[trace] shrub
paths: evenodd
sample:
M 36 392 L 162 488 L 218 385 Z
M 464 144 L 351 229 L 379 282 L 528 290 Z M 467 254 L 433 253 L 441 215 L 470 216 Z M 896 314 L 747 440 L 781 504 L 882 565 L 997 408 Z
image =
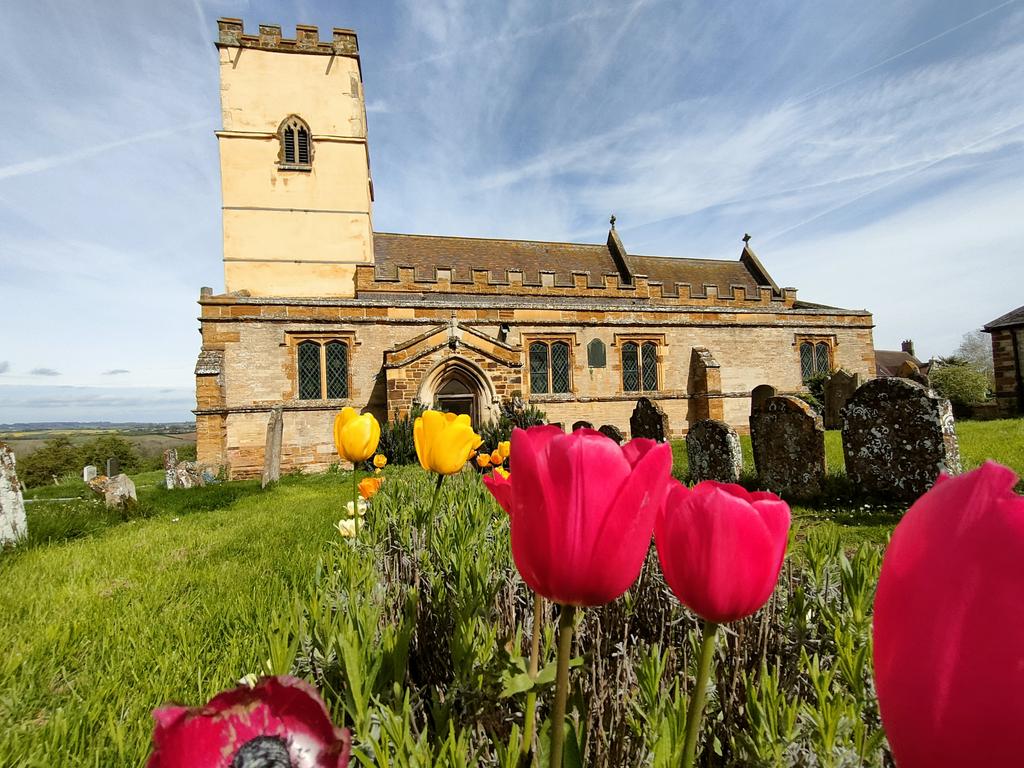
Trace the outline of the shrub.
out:
M 61 436 L 47 440 L 40 448 L 17 461 L 17 471 L 19 479 L 28 487 L 40 486 L 54 483 L 54 479 L 72 473 L 77 473 L 83 465 L 80 450 L 66 437 Z
M 525 403 L 517 397 L 501 402 L 499 420 L 483 423 L 478 431 L 483 441 L 480 451 L 492 452 L 496 448 L 499 442 L 510 440 L 512 430 L 517 427 L 522 429 L 546 423 L 546 414 L 534 406 Z
M 979 404 L 987 399 L 989 390 L 989 379 L 985 373 L 978 370 L 965 361 L 957 361 L 936 366 L 930 371 L 929 378 L 931 385 L 938 393 L 947 398 L 955 405 L 962 406 L 970 406 Z
M 414 421 L 425 409 L 421 406 L 414 406 L 408 415 L 390 420 L 381 425 L 381 432 L 378 452 L 386 456 L 390 464 L 398 465 L 415 463 L 418 461 L 415 449 L 414 438 Z
M 99 436 L 83 444 L 80 448 L 79 463 L 95 465 L 101 474 L 105 472 L 106 462 L 109 458 L 117 458 L 122 473 L 129 473 L 137 471 L 141 468 L 142 460 L 132 443 L 120 436 L 111 434 Z

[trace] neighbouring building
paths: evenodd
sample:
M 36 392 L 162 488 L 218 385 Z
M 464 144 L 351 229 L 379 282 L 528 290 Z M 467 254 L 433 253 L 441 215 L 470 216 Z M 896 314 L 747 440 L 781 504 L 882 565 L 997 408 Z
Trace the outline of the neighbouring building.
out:
M 984 325 L 983 331 L 991 335 L 993 355 L 995 397 L 1000 415 L 1024 414 L 1024 305 Z
M 909 363 L 916 367 L 922 374 L 927 375 L 930 369 L 931 362 L 923 362 L 915 356 L 913 340 L 904 340 L 901 344 L 901 351 L 875 349 L 875 360 L 877 377 L 898 377 L 904 375 L 906 370 L 905 366 Z
M 363 88 L 356 34 L 335 28 L 330 40 L 321 41 L 316 27 L 298 26 L 295 39 L 283 39 L 279 26 L 260 26 L 258 34 L 246 34 L 239 19 L 218 20 L 223 127 L 218 133 L 222 174 L 224 293 L 203 288 L 200 295 L 202 347 L 195 372 L 199 461 L 226 465 L 233 478 L 260 474 L 268 419 L 274 406 L 283 408 L 282 468 L 316 470 L 336 462 L 331 436 L 332 416 L 346 404 L 371 411 L 382 421 L 422 404 L 470 414 L 477 424 L 495 416 L 503 399 L 518 396 L 544 410 L 551 422 L 612 424 L 626 432 L 637 397 L 649 397 L 667 412 L 673 435 L 683 435 L 694 421 L 712 416 L 746 432 L 753 387 L 769 383 L 781 393 L 799 392 L 809 376 L 841 367 L 866 379 L 876 374 L 870 312 L 827 307 L 798 299 L 796 289 L 777 285 L 745 239 L 737 261 L 647 256 L 630 253 L 612 224 L 605 243 L 590 244 L 375 233 Z

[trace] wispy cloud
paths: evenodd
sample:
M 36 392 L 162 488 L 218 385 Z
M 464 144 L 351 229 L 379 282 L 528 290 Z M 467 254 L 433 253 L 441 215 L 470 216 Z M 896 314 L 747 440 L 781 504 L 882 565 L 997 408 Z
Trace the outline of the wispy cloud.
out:
M 126 374 L 130 373 L 130 371 L 126 369 L 112 369 L 110 370 L 104 371 L 102 375 L 107 376 L 112 376 Z
M 41 367 L 30 369 L 30 375 L 36 376 L 53 377 L 61 375 L 59 371 L 51 368 Z

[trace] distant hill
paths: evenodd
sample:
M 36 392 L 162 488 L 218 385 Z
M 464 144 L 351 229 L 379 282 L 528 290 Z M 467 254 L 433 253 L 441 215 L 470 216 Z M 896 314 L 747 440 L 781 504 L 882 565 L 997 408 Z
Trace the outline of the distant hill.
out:
M 50 431 L 55 430 L 65 431 L 80 430 L 108 430 L 122 432 L 144 432 L 181 433 L 194 432 L 196 427 L 194 422 L 154 423 L 132 422 L 124 422 L 120 423 L 101 421 L 99 422 L 44 422 L 0 424 L 0 432 Z

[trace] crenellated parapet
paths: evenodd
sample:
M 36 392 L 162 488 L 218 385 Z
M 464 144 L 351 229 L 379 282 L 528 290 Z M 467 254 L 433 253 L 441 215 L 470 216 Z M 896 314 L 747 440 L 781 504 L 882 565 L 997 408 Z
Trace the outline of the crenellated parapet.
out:
M 243 20 L 235 18 L 221 18 L 217 20 L 219 36 L 216 46 L 251 48 L 292 53 L 350 56 L 359 57 L 357 35 L 353 30 L 333 27 L 331 40 L 320 41 L 318 27 L 307 25 L 296 25 L 296 33 L 294 38 L 283 38 L 280 25 L 260 25 L 258 34 L 245 34 Z
M 533 278 L 520 269 L 497 270 L 483 267 L 470 269 L 471 279 L 450 268 L 434 267 L 431 275 L 416 267 L 397 266 L 389 273 L 371 265 L 358 265 L 356 269 L 356 295 L 369 298 L 375 293 L 488 294 L 507 296 L 540 296 L 641 301 L 664 305 L 697 306 L 727 306 L 792 308 L 796 301 L 797 289 L 788 287 L 775 290 L 768 286 L 751 287 L 738 285 L 721 286 L 705 283 L 698 285 L 682 282 L 667 283 L 641 274 L 633 274 L 631 282 L 624 282 L 618 273 L 593 274 L 589 271 L 579 270 L 570 271 L 540 270 Z

